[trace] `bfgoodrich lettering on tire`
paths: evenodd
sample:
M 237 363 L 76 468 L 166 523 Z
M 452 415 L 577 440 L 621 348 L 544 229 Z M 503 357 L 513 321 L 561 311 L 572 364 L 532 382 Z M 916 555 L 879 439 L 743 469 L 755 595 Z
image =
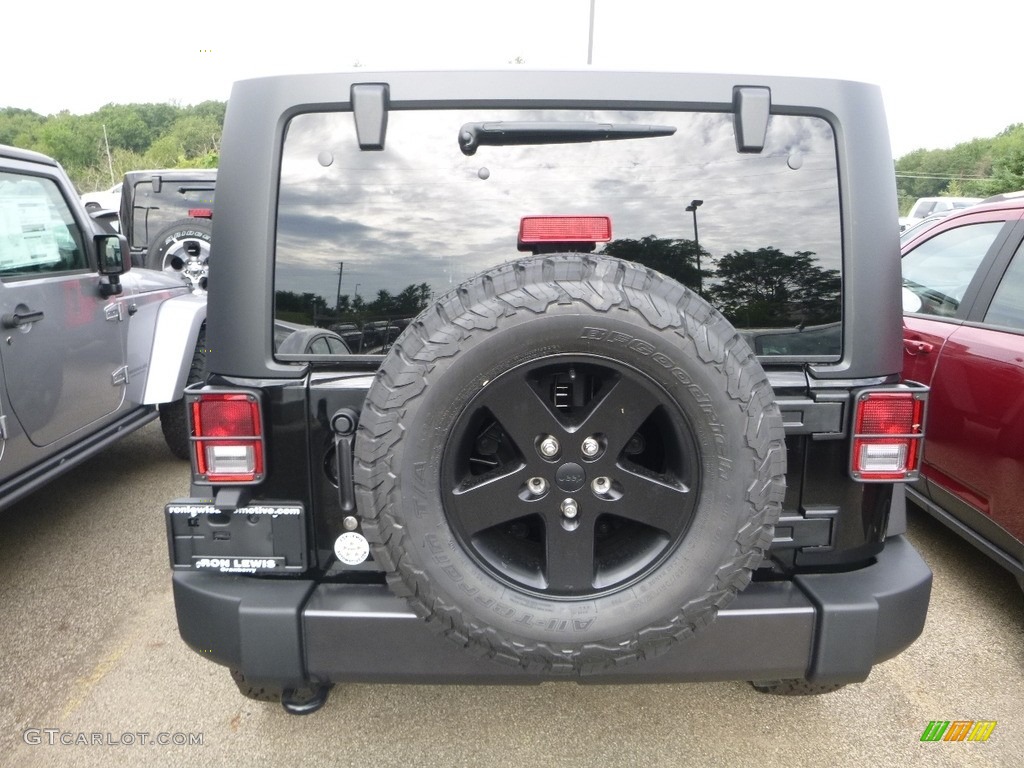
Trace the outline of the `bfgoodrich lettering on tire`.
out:
M 366 399 L 356 439 L 356 493 L 364 530 L 394 590 L 437 629 L 469 650 L 533 669 L 575 674 L 654 655 L 705 627 L 747 582 L 770 542 L 784 492 L 785 456 L 782 421 L 767 379 L 747 345 L 723 317 L 692 292 L 653 271 L 608 257 L 571 254 L 521 260 L 480 275 L 443 297 L 405 332 L 384 362 Z

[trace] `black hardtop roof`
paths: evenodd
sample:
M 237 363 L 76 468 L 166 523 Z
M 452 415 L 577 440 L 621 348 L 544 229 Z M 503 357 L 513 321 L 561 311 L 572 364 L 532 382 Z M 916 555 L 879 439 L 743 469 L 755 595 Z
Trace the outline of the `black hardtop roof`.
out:
M 357 132 L 364 130 L 366 151 L 379 149 L 388 111 L 466 107 L 532 109 L 634 109 L 715 112 L 735 115 L 738 151 L 755 151 L 760 128 L 773 115 L 805 115 L 827 119 L 836 136 L 843 253 L 843 357 L 837 364 L 810 365 L 808 371 L 816 380 L 896 379 L 902 367 L 899 241 L 897 228 L 878 226 L 898 208 L 890 142 L 880 87 L 846 80 L 700 73 L 586 71 L 552 71 L 512 68 L 493 71 L 342 72 L 331 74 L 283 75 L 234 82 L 227 106 L 217 182 L 217 282 L 211 283 L 208 322 L 211 372 L 254 378 L 301 378 L 302 368 L 275 360 L 271 330 L 274 302 L 275 231 L 282 146 L 291 118 L 302 113 L 353 111 Z

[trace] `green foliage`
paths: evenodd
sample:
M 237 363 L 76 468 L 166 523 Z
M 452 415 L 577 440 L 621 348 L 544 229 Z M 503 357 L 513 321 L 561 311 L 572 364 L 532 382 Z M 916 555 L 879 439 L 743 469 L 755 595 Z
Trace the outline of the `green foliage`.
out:
M 1024 123 L 1010 126 L 993 138 L 977 139 L 959 144 L 950 149 L 929 150 L 919 149 L 900 157 L 895 164 L 900 215 L 905 215 L 919 197 L 951 196 L 984 197 L 1024 189 Z
M 820 268 L 811 252 L 784 253 L 772 246 L 752 251 L 737 251 L 717 259 L 713 269 L 710 255 L 700 248 L 704 295 L 737 326 L 771 328 L 812 325 L 833 322 L 839 319 L 841 285 L 840 271 Z M 662 239 L 651 235 L 638 240 L 622 239 L 609 242 L 603 249 L 603 253 L 638 263 L 656 270 L 696 290 L 700 283 L 697 267 L 698 245 L 692 240 Z
M 987 184 L 979 188 L 987 195 L 993 195 L 1011 191 L 1024 190 L 1024 124 L 1019 123 L 1009 127 L 997 136 L 994 141 L 991 178 Z
M 45 117 L 32 111 L 8 107 L 0 110 L 0 143 L 42 152 L 58 159 L 81 192 L 109 187 L 130 170 L 185 167 L 216 168 L 219 161 L 219 147 L 226 106 L 224 102 L 208 101 L 193 106 L 183 107 L 171 104 L 107 104 L 90 115 L 73 115 L 67 111 Z
M 0 110 L 0 144 L 27 148 L 31 148 L 37 145 L 42 127 L 46 118 L 32 111 L 8 107 Z
M 841 283 L 839 271 L 823 269 L 815 264 L 813 253 L 799 251 L 790 255 L 771 247 L 765 247 L 754 251 L 744 250 L 725 255 L 717 263 L 715 284 L 707 292 L 713 304 L 735 324 L 745 327 L 778 327 L 821 324 L 838 320 Z
M 602 253 L 644 265 L 678 281 L 696 291 L 701 281 L 697 270 L 698 248 L 702 261 L 702 271 L 705 277 L 709 274 L 703 267 L 709 263 L 708 254 L 692 240 L 682 239 L 664 239 L 649 235 L 639 240 L 621 239 L 608 242 L 602 249 Z
M 301 294 L 289 291 L 276 291 L 275 313 L 278 318 L 306 324 L 322 326 L 341 322 L 359 325 L 367 321 L 388 319 L 393 320 L 413 318 L 426 308 L 431 298 L 431 290 L 427 283 L 411 284 L 394 296 L 386 290 L 379 290 L 373 301 L 368 303 L 361 295 L 351 296 L 345 293 L 337 298 L 337 307 L 328 306 L 328 302 L 320 295 L 309 292 Z

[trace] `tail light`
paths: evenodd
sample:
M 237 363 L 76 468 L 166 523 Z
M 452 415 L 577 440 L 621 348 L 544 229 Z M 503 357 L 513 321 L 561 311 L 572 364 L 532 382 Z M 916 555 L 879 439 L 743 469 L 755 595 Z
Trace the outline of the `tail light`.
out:
M 265 447 L 261 410 L 259 398 L 252 392 L 202 392 L 187 395 L 192 437 L 193 481 L 198 484 L 252 484 L 262 480 L 265 473 L 264 465 Z
M 537 253 L 562 247 L 571 250 L 592 250 L 597 242 L 608 242 L 611 238 L 611 221 L 609 216 L 526 216 L 521 219 L 518 240 L 518 250 Z
M 189 210 L 189 217 L 196 218 L 203 218 L 212 219 L 213 212 L 211 208 L 194 208 Z
M 927 399 L 927 388 L 908 389 L 901 388 L 893 390 L 880 390 L 862 391 L 856 398 L 852 445 L 851 474 L 854 479 L 867 482 L 880 481 L 911 481 L 917 479 L 920 468 L 924 435 L 925 406 Z

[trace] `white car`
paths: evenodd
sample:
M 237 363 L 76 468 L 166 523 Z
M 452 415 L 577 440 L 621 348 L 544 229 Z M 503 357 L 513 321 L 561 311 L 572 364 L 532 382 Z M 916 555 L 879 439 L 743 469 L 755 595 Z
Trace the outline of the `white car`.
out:
M 955 210 L 969 207 L 981 202 L 983 198 L 967 197 L 927 197 L 918 199 L 906 217 L 899 217 L 899 223 L 901 233 L 907 227 L 932 215 L 942 215 L 951 213 Z
M 87 211 L 100 210 L 107 210 L 118 211 L 120 207 L 122 184 L 120 182 L 109 189 L 81 194 L 81 199 Z

